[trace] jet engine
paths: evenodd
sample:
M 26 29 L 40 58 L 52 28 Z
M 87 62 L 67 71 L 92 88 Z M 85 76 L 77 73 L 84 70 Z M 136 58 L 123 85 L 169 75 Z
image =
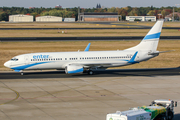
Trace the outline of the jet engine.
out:
M 78 65 L 67 65 L 65 68 L 65 72 L 66 74 L 70 74 L 83 73 L 84 69 L 82 66 Z

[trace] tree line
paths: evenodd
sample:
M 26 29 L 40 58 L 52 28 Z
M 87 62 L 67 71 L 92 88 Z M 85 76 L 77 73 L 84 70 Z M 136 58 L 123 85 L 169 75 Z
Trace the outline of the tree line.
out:
M 73 8 L 42 8 L 44 7 L 38 8 L 32 8 L 32 9 L 21 7 L 0 7 L 0 21 L 9 21 L 9 15 L 23 14 L 28 15 L 33 15 L 34 17 L 34 18 L 38 16 L 47 16 L 45 15 L 56 16 L 66 18 L 76 18 L 77 21 L 78 17 L 78 9 L 77 7 Z M 148 7 L 134 7 L 126 6 L 128 7 L 117 8 L 119 7 L 103 8 L 82 8 L 81 7 L 80 12 L 115 12 L 122 16 L 122 19 L 125 20 L 125 17 L 128 16 L 157 16 L 158 18 L 158 14 L 161 14 L 162 19 L 163 18 L 173 12 L 173 7 L 165 7 L 157 8 L 152 6 Z M 180 7 L 174 7 L 174 11 L 180 13 Z M 176 17 L 174 18 L 179 20 L 179 17 L 174 16 Z

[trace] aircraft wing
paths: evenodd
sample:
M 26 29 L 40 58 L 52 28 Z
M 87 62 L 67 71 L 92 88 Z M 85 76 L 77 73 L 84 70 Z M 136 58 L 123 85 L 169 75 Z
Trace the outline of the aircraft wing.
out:
M 103 67 L 114 66 L 121 65 L 125 63 L 131 64 L 140 63 L 136 61 L 135 60 L 135 59 L 138 53 L 138 52 L 137 50 L 130 60 L 125 60 L 113 62 L 113 64 L 109 62 L 102 62 L 101 60 L 101 63 L 96 63 L 98 62 L 93 63 L 93 61 L 91 62 L 87 62 L 81 63 L 83 62 L 77 63 L 71 63 L 71 65 L 76 65 L 80 66 L 78 65 L 83 66 L 88 68 L 93 67 Z
M 72 65 L 80 65 L 88 68 L 95 67 L 100 67 L 107 66 L 111 66 L 113 64 L 107 63 L 72 63 Z

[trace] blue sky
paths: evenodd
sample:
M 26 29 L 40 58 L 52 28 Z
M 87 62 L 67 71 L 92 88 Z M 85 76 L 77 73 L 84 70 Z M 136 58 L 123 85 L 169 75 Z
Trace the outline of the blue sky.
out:
M 1 0 L 0 5 L 0 7 L 6 6 L 7 7 L 13 7 L 11 6 L 18 7 L 23 7 L 27 8 L 32 7 L 43 7 L 47 8 L 51 7 L 52 8 L 56 6 L 54 5 L 60 5 L 64 8 L 69 8 L 81 6 L 79 7 L 84 8 L 91 8 L 96 7 L 97 3 L 99 4 L 100 2 L 101 6 L 102 6 L 110 8 L 111 7 L 124 7 L 128 6 L 135 7 L 147 7 L 152 5 L 152 6 L 156 7 L 160 7 L 165 6 L 163 7 L 171 6 L 175 6 L 175 4 L 180 4 L 180 2 L 179 0 Z M 179 6 L 176 7 L 180 7 L 180 5 Z

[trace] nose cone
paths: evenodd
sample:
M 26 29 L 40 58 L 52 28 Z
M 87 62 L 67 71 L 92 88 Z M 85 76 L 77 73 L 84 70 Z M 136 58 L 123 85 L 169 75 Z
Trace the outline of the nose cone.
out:
M 4 66 L 10 68 L 10 61 L 8 61 L 4 63 Z

